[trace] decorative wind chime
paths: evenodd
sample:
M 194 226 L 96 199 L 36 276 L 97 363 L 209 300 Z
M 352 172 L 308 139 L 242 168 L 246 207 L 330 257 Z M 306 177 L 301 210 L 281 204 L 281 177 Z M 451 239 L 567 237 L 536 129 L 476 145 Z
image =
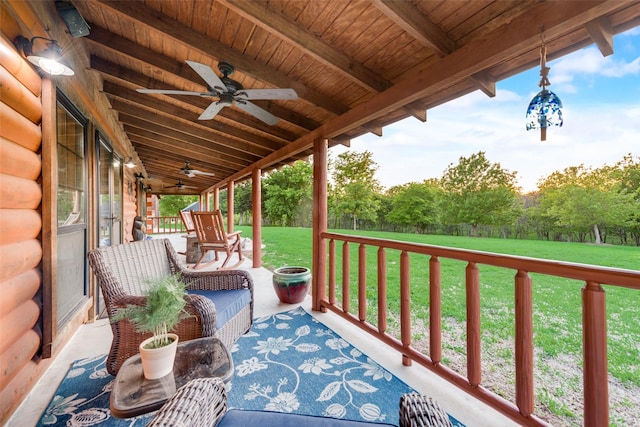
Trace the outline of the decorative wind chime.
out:
M 541 34 L 541 39 L 542 43 L 540 52 L 541 62 L 541 68 L 540 73 L 541 79 L 538 86 L 542 89 L 531 101 L 528 107 L 526 118 L 526 130 L 540 129 L 541 141 L 546 141 L 546 128 L 553 126 L 561 127 L 563 124 L 562 111 L 562 102 L 556 94 L 546 89 L 546 87 L 551 85 L 548 76 L 550 68 L 546 66 L 546 48 L 543 37 Z

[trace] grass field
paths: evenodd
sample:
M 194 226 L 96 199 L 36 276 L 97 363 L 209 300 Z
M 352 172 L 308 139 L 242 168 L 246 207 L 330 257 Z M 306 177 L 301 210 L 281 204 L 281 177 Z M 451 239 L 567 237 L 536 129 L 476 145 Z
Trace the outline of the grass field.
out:
M 582 380 L 581 371 L 582 355 L 581 294 L 582 282 L 532 273 L 534 310 L 534 340 L 536 348 L 536 399 L 539 408 L 549 413 L 550 421 L 555 425 L 573 425 L 581 419 Z M 612 381 L 610 388 L 612 412 L 611 425 L 628 425 L 629 416 L 639 416 L 640 401 L 640 291 L 605 285 L 607 300 L 609 370 Z M 513 355 L 514 315 L 514 271 L 486 266 L 480 266 L 483 357 L 483 385 L 508 398 L 514 393 Z M 342 233 L 420 243 L 636 270 L 640 270 L 640 247 L 600 246 L 576 243 L 478 238 L 338 230 Z M 443 358 L 445 363 L 465 376 L 465 263 L 442 259 L 441 263 L 443 330 Z M 263 262 L 268 269 L 284 265 L 300 265 L 311 267 L 311 229 L 264 227 L 261 231 L 264 245 Z M 428 325 L 428 256 L 411 255 L 412 316 L 414 324 L 413 335 L 414 347 L 428 351 L 428 330 L 418 325 Z M 394 330 L 399 309 L 399 252 L 387 251 L 388 276 L 387 281 L 390 330 Z M 367 253 L 367 311 L 374 316 L 377 302 L 375 248 Z M 351 247 L 351 312 L 357 313 L 357 247 Z M 237 227 L 244 230 L 243 235 L 250 236 L 250 228 Z

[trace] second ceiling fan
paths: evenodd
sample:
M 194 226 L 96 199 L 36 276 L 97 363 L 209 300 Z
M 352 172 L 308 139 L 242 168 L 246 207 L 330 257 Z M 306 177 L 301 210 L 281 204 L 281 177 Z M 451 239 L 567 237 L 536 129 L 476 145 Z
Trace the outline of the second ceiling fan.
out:
M 180 173 L 187 176 L 188 177 L 195 177 L 199 175 L 202 176 L 215 176 L 215 173 L 210 172 L 206 172 L 194 169 L 190 167 L 190 163 L 189 161 L 185 161 L 185 166 L 180 169 Z
M 264 122 L 269 125 L 275 125 L 280 119 L 249 100 L 295 100 L 299 97 L 293 89 L 287 88 L 261 89 L 244 89 L 241 83 L 230 78 L 234 70 L 234 66 L 226 62 L 219 62 L 218 67 L 223 76 L 219 77 L 210 66 L 193 61 L 185 61 L 206 83 L 208 87 L 208 92 L 201 92 L 174 90 L 150 89 L 136 89 L 141 93 L 151 93 L 173 95 L 194 95 L 209 98 L 217 98 L 197 119 L 202 120 L 209 120 L 214 118 L 223 107 L 233 105 Z

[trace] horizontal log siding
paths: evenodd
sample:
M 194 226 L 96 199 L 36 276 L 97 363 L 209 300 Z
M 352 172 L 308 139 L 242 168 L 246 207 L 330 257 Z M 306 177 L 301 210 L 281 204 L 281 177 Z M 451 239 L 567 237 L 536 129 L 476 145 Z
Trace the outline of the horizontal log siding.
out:
M 331 310 L 400 352 L 404 365 L 410 365 L 413 360 L 431 370 L 515 421 L 523 425 L 541 426 L 547 424 L 534 414 L 533 317 L 532 281 L 529 274 L 536 273 L 572 279 L 584 282 L 583 292 L 584 426 L 608 425 L 606 306 L 605 293 L 601 284 L 631 288 L 640 291 L 640 272 L 636 271 L 449 248 L 389 240 L 324 232 L 320 236 L 328 242 L 328 293 L 328 297 L 313 302 L 321 310 Z M 514 274 L 515 350 L 516 391 L 515 402 L 510 402 L 482 386 L 480 319 L 481 315 L 480 274 L 478 268 L 481 264 L 512 270 Z M 447 366 L 442 360 L 440 262 L 443 258 L 464 262 L 466 293 L 465 301 L 467 312 L 466 341 L 467 375 L 463 376 Z M 413 253 L 429 256 L 430 321 L 429 325 L 430 343 L 429 356 L 412 347 L 411 320 L 410 257 Z M 385 320 L 388 314 L 385 308 L 381 309 L 376 320 L 367 316 L 367 299 L 360 297 L 373 287 L 382 298 L 388 297 L 385 250 L 400 250 L 399 260 L 393 259 L 388 262 L 400 262 L 400 339 L 387 333 Z M 341 241 L 342 245 L 342 278 L 350 278 L 351 246 L 358 247 L 358 269 L 356 278 L 336 283 L 337 247 Z M 377 250 L 378 284 L 366 283 L 363 266 L 369 249 L 372 253 Z M 358 287 L 359 303 L 357 313 L 350 312 L 349 302 L 352 284 Z M 337 301 L 336 292 L 338 286 L 342 286 L 342 301 Z
M 3 338 L 0 342 L 0 425 L 4 423 L 34 385 L 48 364 L 39 363 L 37 355 L 42 341 L 38 321 L 41 314 L 41 303 L 37 296 L 42 283 L 39 267 L 42 257 L 42 243 L 39 239 L 42 223 L 39 207 L 42 199 L 42 190 L 39 181 L 42 168 L 39 152 L 42 139 L 41 127 L 42 105 L 40 96 L 41 79 L 28 63 L 17 53 L 11 42 L 3 34 L 0 38 L 0 124 L 0 321 Z

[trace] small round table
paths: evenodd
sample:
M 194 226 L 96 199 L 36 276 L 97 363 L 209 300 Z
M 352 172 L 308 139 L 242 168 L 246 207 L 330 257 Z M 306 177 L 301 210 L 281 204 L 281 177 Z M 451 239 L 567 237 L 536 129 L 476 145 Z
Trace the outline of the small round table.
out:
M 172 373 L 158 379 L 152 380 L 145 379 L 139 354 L 131 357 L 123 363 L 114 381 L 110 399 L 110 410 L 115 417 L 122 418 L 132 417 L 157 410 L 182 386 L 193 379 L 207 377 L 220 377 L 224 382 L 228 382 L 233 374 L 233 362 L 229 351 L 219 339 L 214 337 L 206 337 L 179 343 Z

